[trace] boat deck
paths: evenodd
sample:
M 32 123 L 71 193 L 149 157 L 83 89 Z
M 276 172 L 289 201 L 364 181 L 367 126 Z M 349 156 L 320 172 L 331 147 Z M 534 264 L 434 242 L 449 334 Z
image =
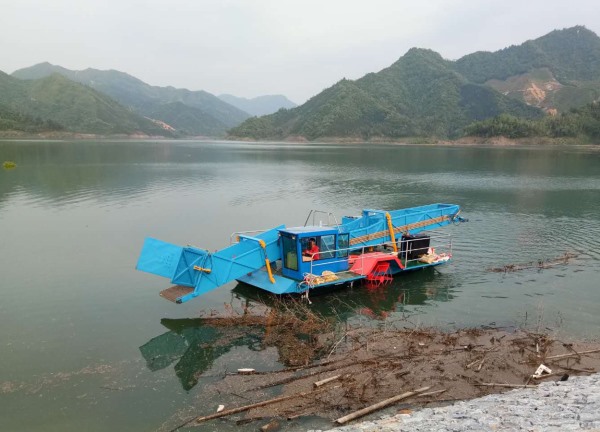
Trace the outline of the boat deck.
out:
M 339 285 L 351 282 L 358 280 L 365 279 L 366 276 L 350 271 L 344 271 L 335 273 L 337 279 L 316 284 L 311 285 L 315 288 L 334 285 Z

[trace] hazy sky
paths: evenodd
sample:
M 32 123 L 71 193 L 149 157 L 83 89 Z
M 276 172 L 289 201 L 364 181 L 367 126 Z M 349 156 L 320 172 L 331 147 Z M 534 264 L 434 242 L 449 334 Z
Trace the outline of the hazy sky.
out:
M 543 35 L 554 29 L 580 25 L 600 34 L 600 0 L 409 0 L 314 0 L 94 0 L 0 0 L 0 70 L 10 74 L 17 69 L 45 61 L 72 69 L 116 69 L 133 75 L 152 85 L 183 87 L 195 90 L 203 89 L 215 94 L 229 93 L 246 98 L 266 94 L 284 94 L 299 104 L 342 78 L 354 79 L 389 66 L 413 46 L 434 49 L 450 60 L 478 50 L 493 51 Z

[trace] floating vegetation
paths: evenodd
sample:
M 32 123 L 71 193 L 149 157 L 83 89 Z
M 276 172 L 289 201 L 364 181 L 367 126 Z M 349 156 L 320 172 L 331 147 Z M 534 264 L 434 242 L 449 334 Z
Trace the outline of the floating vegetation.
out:
M 568 264 L 571 259 L 576 258 L 578 254 L 567 252 L 560 256 L 550 259 L 543 259 L 526 263 L 512 264 L 505 265 L 501 267 L 495 267 L 487 269 L 487 271 L 494 272 L 503 273 L 514 272 L 529 269 L 544 269 L 551 268 L 558 265 Z
M 264 328 L 264 337 L 262 343 L 266 346 L 272 346 L 277 347 L 280 357 L 280 361 L 287 366 L 296 366 L 305 365 L 312 361 L 325 352 L 329 347 L 331 340 L 324 336 L 333 331 L 335 326 L 335 320 L 325 317 L 311 309 L 307 303 L 301 299 L 285 300 L 277 299 L 272 301 L 269 306 L 265 306 L 262 313 L 258 315 L 249 314 L 247 310 L 242 314 L 237 314 L 232 310 L 227 311 L 227 316 L 204 318 L 204 324 L 217 327 L 258 326 Z
M 16 164 L 14 161 L 4 161 L 3 164 L 3 168 L 6 169 L 11 169 L 16 168 L 17 165 Z

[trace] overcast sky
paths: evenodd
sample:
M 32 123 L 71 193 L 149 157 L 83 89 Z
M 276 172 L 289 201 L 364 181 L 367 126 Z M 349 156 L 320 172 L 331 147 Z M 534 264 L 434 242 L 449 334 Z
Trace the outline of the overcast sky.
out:
M 582 25 L 600 35 L 600 0 L 409 0 L 277 0 L 0 0 L 0 70 L 7 73 L 45 61 L 71 69 L 116 69 L 133 75 L 152 85 L 182 87 L 194 90 L 203 89 L 214 94 L 229 93 L 243 97 L 253 97 L 266 94 L 283 94 L 300 104 L 342 78 L 354 79 L 389 66 L 412 47 L 431 48 L 450 60 L 478 50 L 493 51 L 544 35 L 554 29 Z

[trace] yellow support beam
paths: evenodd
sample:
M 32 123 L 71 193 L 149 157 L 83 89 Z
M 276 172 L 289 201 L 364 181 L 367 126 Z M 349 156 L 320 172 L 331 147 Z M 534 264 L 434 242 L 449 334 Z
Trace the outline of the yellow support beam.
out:
M 395 237 L 394 229 L 393 227 L 391 215 L 387 211 L 386 214 L 386 218 L 388 223 L 388 227 L 391 240 L 394 252 L 396 253 L 398 252 Z
M 270 264 L 270 262 L 267 256 L 265 240 L 259 239 L 259 243 L 260 245 L 263 249 L 265 253 L 265 262 L 269 279 L 272 284 L 275 284 L 275 280 L 273 276 Z
M 452 216 L 448 215 L 444 215 L 436 218 L 428 219 L 394 228 L 393 229 L 393 233 L 399 234 L 407 232 L 414 229 L 436 224 L 452 219 Z M 369 234 L 354 238 L 350 240 L 350 245 L 355 245 L 376 239 L 380 239 L 388 235 L 388 230 L 385 230 L 370 234 Z

